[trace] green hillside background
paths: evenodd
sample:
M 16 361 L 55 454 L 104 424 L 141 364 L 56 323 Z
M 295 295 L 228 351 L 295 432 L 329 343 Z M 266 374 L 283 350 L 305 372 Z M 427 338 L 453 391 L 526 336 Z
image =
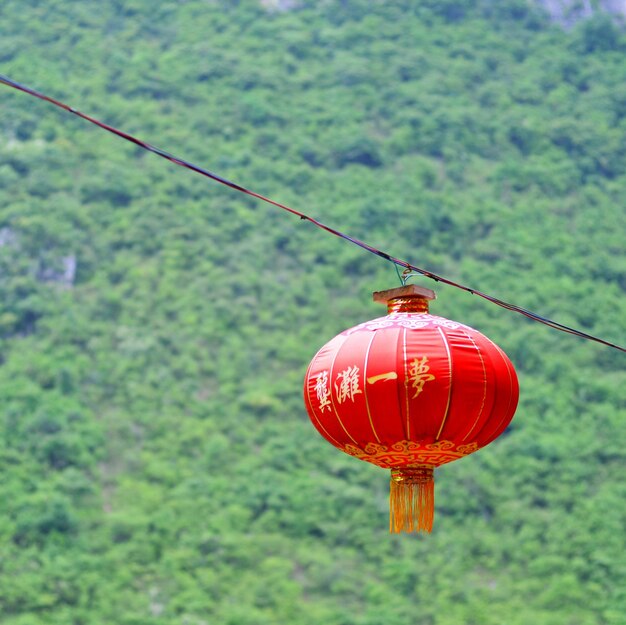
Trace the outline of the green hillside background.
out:
M 521 406 L 508 432 L 482 452 L 438 470 L 433 535 L 388 535 L 388 473 L 337 452 L 308 422 L 301 396 L 302 375 L 316 350 L 339 331 L 385 312 L 371 301 L 371 292 L 399 285 L 393 266 L 288 215 L 163 161 L 43 102 L 0 86 L 0 622 L 4 625 L 622 625 L 626 624 L 626 373 L 621 352 L 553 331 L 454 289 L 419 280 L 439 293 L 432 312 L 470 324 L 501 345 L 519 370 Z M 279 11 L 255 1 L 4 0 L 0 6 L 0 72 L 405 259 L 622 345 L 626 315 L 626 37 L 619 26 L 600 14 L 565 31 L 525 0 L 325 0 L 285 3 Z

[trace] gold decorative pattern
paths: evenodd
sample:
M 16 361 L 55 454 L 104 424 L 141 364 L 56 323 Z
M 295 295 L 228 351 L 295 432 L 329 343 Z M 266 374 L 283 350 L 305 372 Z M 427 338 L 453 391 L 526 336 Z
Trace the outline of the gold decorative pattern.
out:
M 428 298 L 411 296 L 409 297 L 399 297 L 392 299 L 387 302 L 388 314 L 399 313 L 428 313 L 429 309 L 428 302 Z
M 472 442 L 472 443 L 464 445 L 461 445 L 457 447 L 457 451 L 462 454 L 467 455 L 474 452 L 478 450 L 478 446 L 476 442 Z
M 396 327 L 412 330 L 420 330 L 426 328 L 444 327 L 449 329 L 470 328 L 464 324 L 426 313 L 391 313 L 389 315 L 364 322 L 343 332 L 342 335 L 348 336 L 356 332 L 365 331 L 376 331 L 389 328 Z
M 385 445 L 371 442 L 366 444 L 364 448 L 349 444 L 343 446 L 343 452 L 383 468 L 397 468 L 412 465 L 418 465 L 437 466 L 454 461 L 476 451 L 478 447 L 476 442 L 459 446 L 451 441 L 445 440 L 424 444 L 414 441 L 403 440 L 389 445 Z
M 434 477 L 434 469 L 431 467 L 417 466 L 419 467 L 412 467 L 396 468 L 391 470 L 391 479 L 393 482 L 410 484 L 411 483 L 425 483 L 433 481 Z

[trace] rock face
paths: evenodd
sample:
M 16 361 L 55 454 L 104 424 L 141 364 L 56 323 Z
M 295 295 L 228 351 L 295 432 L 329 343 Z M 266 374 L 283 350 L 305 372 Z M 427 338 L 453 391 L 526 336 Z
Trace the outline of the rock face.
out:
M 5 227 L 0 229 L 0 248 L 6 245 L 10 245 L 15 243 L 16 239 L 15 233 L 9 228 Z
M 621 18 L 626 17 L 626 0 L 531 0 L 544 8 L 554 20 L 564 26 L 572 26 L 579 21 L 591 17 L 597 12 L 606 13 Z M 259 0 L 261 5 L 268 11 L 284 12 L 297 8 L 299 4 L 298 0 Z
M 53 266 L 40 266 L 37 277 L 41 282 L 54 282 L 69 287 L 73 286 L 75 280 L 77 267 L 77 260 L 74 254 L 62 258 Z
M 297 7 L 297 0 L 260 0 L 262 6 L 266 9 L 272 11 L 288 11 Z
M 571 26 L 580 20 L 588 18 L 599 12 L 607 13 L 622 18 L 626 16 L 626 0 L 599 0 L 599 2 L 594 2 L 591 0 L 537 0 L 540 5 L 544 7 L 551 16 L 553 20 L 565 26 Z

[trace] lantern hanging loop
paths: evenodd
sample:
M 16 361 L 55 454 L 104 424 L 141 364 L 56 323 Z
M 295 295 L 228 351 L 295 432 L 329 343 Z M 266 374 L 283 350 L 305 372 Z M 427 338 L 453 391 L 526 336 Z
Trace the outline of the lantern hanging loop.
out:
M 403 287 L 406 286 L 408 280 L 413 277 L 421 276 L 421 274 L 414 272 L 409 268 L 405 268 L 400 274 L 399 265 L 396 263 L 394 263 L 394 267 L 396 271 L 398 277 Z

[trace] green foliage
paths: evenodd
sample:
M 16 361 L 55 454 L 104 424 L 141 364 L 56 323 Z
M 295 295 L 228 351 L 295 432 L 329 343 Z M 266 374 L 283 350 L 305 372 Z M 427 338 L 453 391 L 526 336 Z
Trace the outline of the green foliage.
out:
M 619 353 L 554 332 L 452 289 L 441 288 L 433 312 L 474 325 L 503 346 L 519 370 L 522 396 L 518 415 L 504 436 L 479 454 L 439 470 L 435 532 L 430 536 L 387 536 L 387 477 L 382 471 L 341 454 L 321 440 L 306 419 L 300 389 L 306 365 L 317 349 L 338 331 L 384 312 L 369 303 L 370 292 L 395 285 L 394 268 L 279 211 L 168 164 L 39 101 L 3 88 L 0 129 L 0 612 L 5 625 L 295 624 L 370 625 L 622 625 L 626 607 L 625 362 Z M 626 72 L 623 32 L 601 14 L 564 33 L 525 1 L 303 1 L 278 11 L 253 0 L 181 3 L 5 0 L 0 7 L 0 57 L 4 73 L 182 156 L 412 262 L 622 344 L 626 314 L 625 191 Z

